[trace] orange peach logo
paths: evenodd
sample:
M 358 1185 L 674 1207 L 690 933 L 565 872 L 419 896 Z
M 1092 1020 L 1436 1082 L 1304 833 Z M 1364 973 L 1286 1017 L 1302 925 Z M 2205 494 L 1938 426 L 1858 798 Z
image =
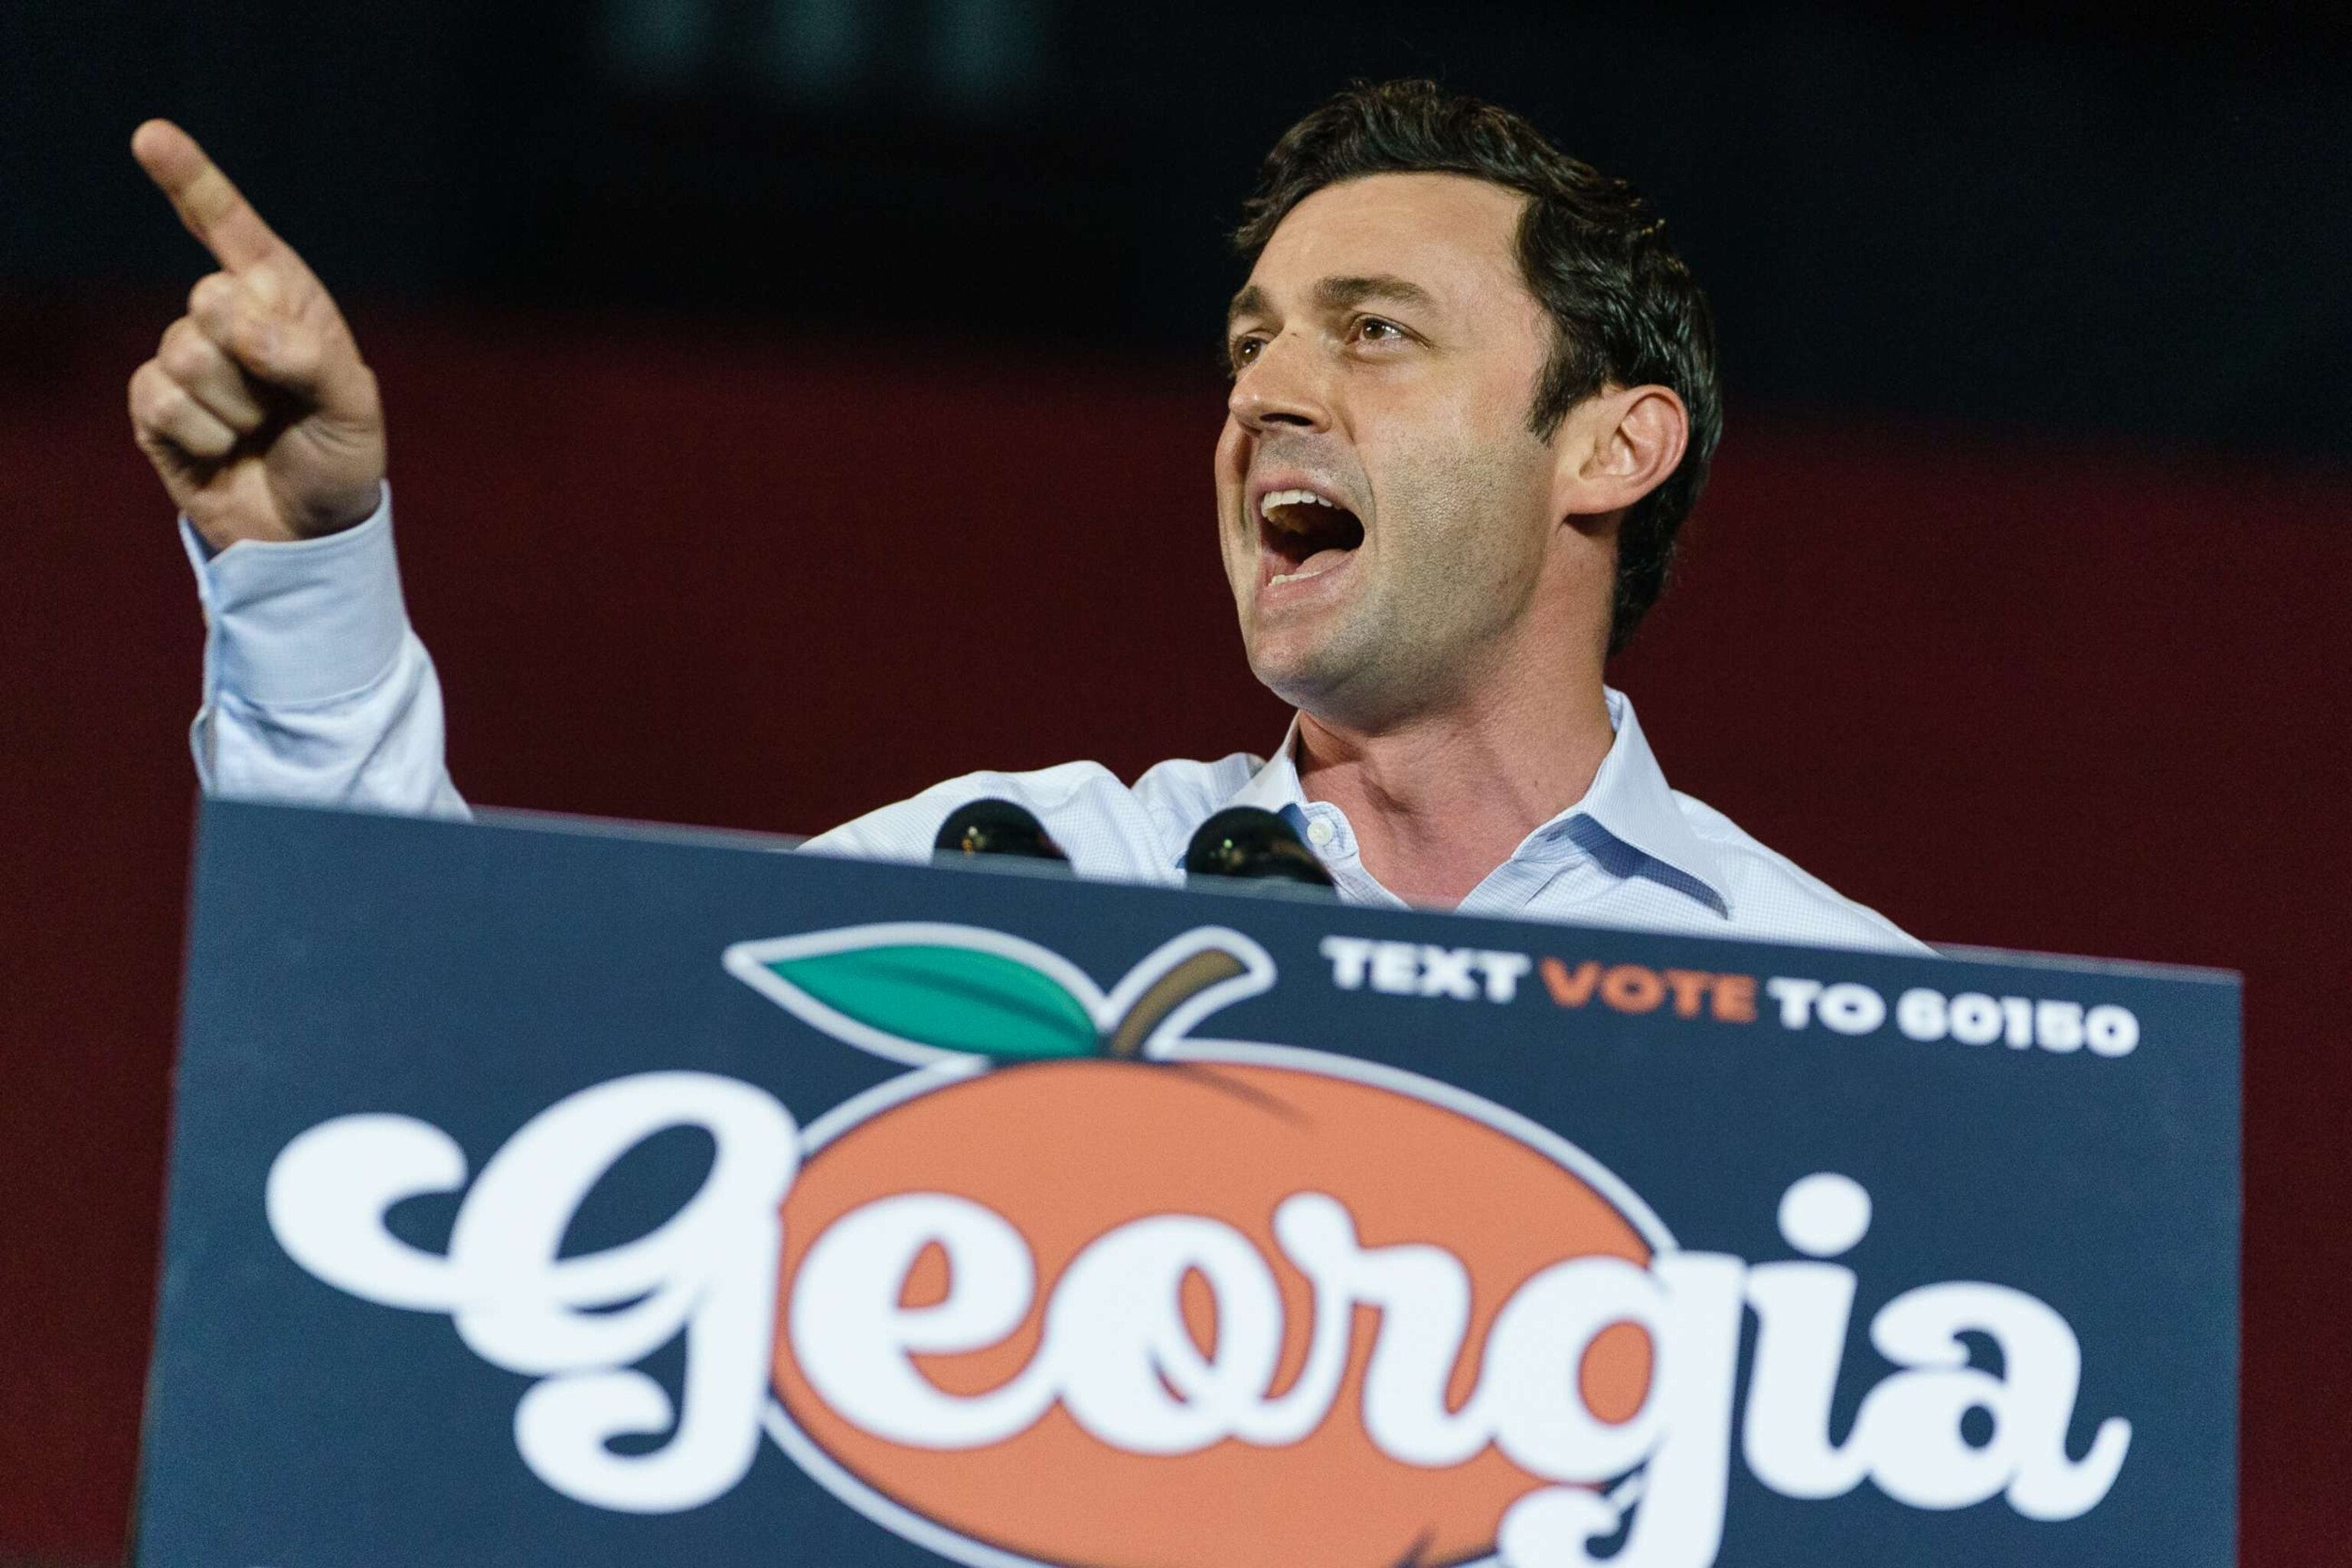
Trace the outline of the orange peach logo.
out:
M 1556 1479 L 1512 1454 L 1560 1446 L 1507 1419 L 1496 1380 L 1559 1379 L 1602 1436 L 1633 1420 L 1649 1389 L 1652 1344 L 1635 1322 L 1590 1312 L 1569 1342 L 1538 1332 L 1525 1286 L 1570 1259 L 1606 1259 L 1638 1279 L 1654 1244 L 1573 1150 L 1482 1107 L 1328 1058 L 1185 1042 L 1173 1026 L 1269 984 L 1273 966 L 1238 932 L 1201 931 L 1156 952 L 1108 997 L 1055 955 L 991 932 L 879 927 L 735 950 L 730 964 L 802 1016 L 871 1047 L 937 1063 L 942 1048 L 995 1064 L 975 1072 L 961 1062 L 831 1121 L 785 1199 L 782 1301 L 773 1374 L 782 1410 L 800 1437 L 874 1496 L 965 1539 L 1038 1562 L 1124 1568 L 1191 1562 L 1256 1568 L 1464 1562 L 1491 1553 L 1507 1508 Z

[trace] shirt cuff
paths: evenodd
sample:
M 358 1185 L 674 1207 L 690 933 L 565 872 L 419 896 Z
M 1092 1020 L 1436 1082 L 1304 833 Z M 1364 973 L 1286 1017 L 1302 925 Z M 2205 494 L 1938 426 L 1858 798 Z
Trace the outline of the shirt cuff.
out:
M 393 665 L 408 629 L 392 531 L 388 483 L 374 511 L 359 525 L 321 538 L 285 542 L 239 541 L 215 554 L 183 516 L 179 525 L 211 631 L 208 663 L 215 689 L 261 706 L 299 706 L 324 702 L 366 689 Z

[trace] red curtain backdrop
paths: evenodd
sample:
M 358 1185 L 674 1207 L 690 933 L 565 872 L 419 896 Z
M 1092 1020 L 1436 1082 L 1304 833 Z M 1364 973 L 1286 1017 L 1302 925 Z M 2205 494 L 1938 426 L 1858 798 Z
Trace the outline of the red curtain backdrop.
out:
M 1736 416 L 1680 584 L 1618 668 L 1672 778 L 1812 871 L 1928 939 L 2232 966 L 2248 973 L 2244 1562 L 2316 1562 L 2352 1530 L 2338 1399 L 2347 1355 L 2347 1042 L 2341 903 L 2347 876 L 2345 610 L 2352 591 L 2352 473 L 2287 469 L 2256 457 L 2104 453 L 1918 427 L 1742 420 Z M 457 781 L 476 802 L 808 833 L 956 772 L 1097 757 L 1127 775 L 1162 757 L 1266 749 L 1286 719 L 1242 664 L 1213 539 L 1209 454 L 1221 415 L 1219 384 L 1193 369 L 1054 363 L 979 352 L 561 321 L 480 325 L 380 314 L 359 324 L 385 383 L 410 607 L 444 671 Z M 198 612 L 159 491 L 130 444 L 121 384 L 173 308 L 163 300 L 78 313 L 0 313 L 0 702 L 5 702 L 5 1085 L 0 1091 L 0 1552 L 115 1559 L 130 1507 L 156 1263 L 192 786 L 184 735 L 198 683 Z

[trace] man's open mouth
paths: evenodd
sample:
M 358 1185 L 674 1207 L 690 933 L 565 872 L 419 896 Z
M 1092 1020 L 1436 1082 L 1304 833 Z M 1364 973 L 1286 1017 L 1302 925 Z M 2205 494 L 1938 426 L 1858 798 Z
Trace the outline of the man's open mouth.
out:
M 1317 576 L 1340 564 L 1364 540 L 1362 522 L 1349 510 L 1313 491 L 1301 488 L 1267 492 L 1259 504 L 1261 549 L 1270 569 L 1269 584 L 1303 580 Z

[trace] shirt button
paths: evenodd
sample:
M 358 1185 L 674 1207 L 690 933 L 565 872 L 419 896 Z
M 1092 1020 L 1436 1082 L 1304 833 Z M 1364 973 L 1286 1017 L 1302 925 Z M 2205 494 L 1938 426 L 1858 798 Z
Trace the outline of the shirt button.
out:
M 1319 849 L 1328 848 L 1335 837 L 1335 831 L 1328 822 L 1318 817 L 1310 821 L 1307 827 L 1307 836 L 1309 841 Z

